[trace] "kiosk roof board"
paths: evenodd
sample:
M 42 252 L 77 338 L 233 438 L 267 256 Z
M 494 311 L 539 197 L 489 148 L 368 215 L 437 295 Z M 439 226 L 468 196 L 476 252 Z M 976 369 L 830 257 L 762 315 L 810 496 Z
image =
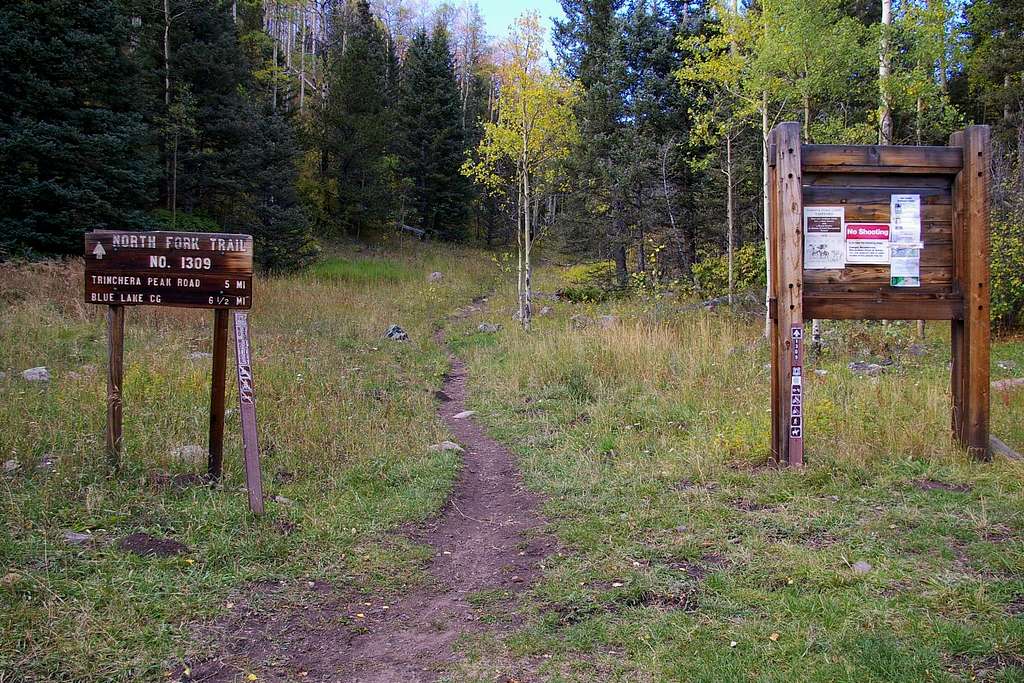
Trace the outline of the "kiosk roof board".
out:
M 772 453 L 777 459 L 799 467 L 803 455 L 790 452 L 788 436 L 791 379 L 793 374 L 791 330 L 806 319 L 951 320 L 953 421 L 953 436 L 978 457 L 988 456 L 989 390 L 989 316 L 988 227 L 989 128 L 975 125 L 950 137 L 949 147 L 802 145 L 799 123 L 782 123 L 771 132 L 769 143 L 770 251 L 770 315 L 772 319 Z M 847 258 L 843 268 L 825 268 L 804 262 L 805 208 L 840 207 L 844 224 L 876 225 L 870 236 L 892 235 L 890 263 L 863 263 Z M 847 255 L 863 248 L 860 244 L 850 248 L 847 232 Z M 864 237 L 859 228 L 853 232 L 854 239 Z M 875 253 L 889 254 L 888 247 Z

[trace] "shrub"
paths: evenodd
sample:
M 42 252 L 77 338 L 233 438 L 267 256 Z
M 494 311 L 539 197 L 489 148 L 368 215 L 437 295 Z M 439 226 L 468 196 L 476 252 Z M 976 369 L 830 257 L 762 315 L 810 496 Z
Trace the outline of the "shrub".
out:
M 994 326 L 1006 328 L 1024 324 L 1024 218 L 1020 217 L 993 219 L 991 230 L 990 265 L 991 283 L 991 317 Z
M 766 281 L 764 246 L 761 242 L 742 246 L 734 252 L 734 293 L 746 291 L 764 289 Z M 693 293 L 703 298 L 712 298 L 728 295 L 728 258 L 726 254 L 706 256 L 693 266 Z
M 597 302 L 604 301 L 617 292 L 620 288 L 616 278 L 616 270 L 615 263 L 611 261 L 598 261 L 571 266 L 562 275 L 564 286 L 560 293 L 568 299 L 575 302 Z

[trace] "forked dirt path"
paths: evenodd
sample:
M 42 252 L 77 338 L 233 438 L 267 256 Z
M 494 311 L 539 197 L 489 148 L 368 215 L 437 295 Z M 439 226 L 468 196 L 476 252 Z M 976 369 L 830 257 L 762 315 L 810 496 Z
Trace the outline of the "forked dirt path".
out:
M 417 683 L 437 680 L 457 659 L 455 643 L 461 635 L 499 631 L 503 626 L 482 624 L 471 597 L 482 591 L 499 591 L 514 594 L 529 586 L 539 573 L 539 562 L 555 548 L 554 541 L 540 531 L 543 521 L 537 511 L 538 497 L 525 489 L 511 451 L 489 437 L 472 416 L 456 417 L 466 411 L 467 369 L 462 360 L 449 353 L 450 364 L 437 412 L 464 450 L 460 472 L 452 493 L 439 515 L 406 535 L 434 549 L 427 585 L 405 595 L 359 596 L 320 582 L 309 582 L 309 588 L 320 595 L 315 608 L 293 608 L 269 590 L 262 594 L 258 588 L 234 613 L 214 626 L 217 655 L 193 666 L 181 680 L 220 681 L 246 681 L 245 671 L 256 671 L 259 681 L 319 681 L 362 683 Z M 452 316 L 456 320 L 481 309 L 481 299 Z M 445 347 L 443 330 L 437 331 L 435 340 Z

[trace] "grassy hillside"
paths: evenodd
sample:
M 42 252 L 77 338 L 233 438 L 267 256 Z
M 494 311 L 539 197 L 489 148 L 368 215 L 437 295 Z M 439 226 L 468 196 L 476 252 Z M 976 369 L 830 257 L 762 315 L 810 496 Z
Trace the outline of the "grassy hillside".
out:
M 0 458 L 18 468 L 0 475 L 0 607 L 0 681 L 128 681 L 162 679 L 169 664 L 203 646 L 191 640 L 190 625 L 221 613 L 231 589 L 256 581 L 322 580 L 372 589 L 415 581 L 423 551 L 385 534 L 401 523 L 425 518 L 440 507 L 454 478 L 456 455 L 428 453 L 426 447 L 446 437 L 436 417 L 433 396 L 447 363 L 430 334 L 449 312 L 492 286 L 493 268 L 485 254 L 419 246 L 421 252 L 403 256 L 368 252 L 330 259 L 295 277 L 258 280 L 251 320 L 265 489 L 289 501 L 269 501 L 266 519 L 255 521 L 247 514 L 237 413 L 229 414 L 226 432 L 226 478 L 220 490 L 208 490 L 187 477 L 205 471 L 205 463 L 183 462 L 172 454 L 180 447 L 207 443 L 210 359 L 196 354 L 210 351 L 212 313 L 147 307 L 128 310 L 124 393 L 125 465 L 118 475 L 109 473 L 102 450 L 105 413 L 106 342 L 102 308 L 81 304 L 81 262 L 0 269 Z M 140 531 L 186 544 L 188 553 L 163 559 L 135 557 L 116 548 L 117 540 Z M 21 370 L 46 365 L 52 381 L 37 385 L 21 379 Z M 412 338 L 406 345 L 380 338 L 390 323 L 402 324 Z M 91 540 L 75 546 L 63 540 L 67 531 L 91 533 Z M 238 405 L 232 376 L 228 388 L 228 407 Z M 442 282 L 427 284 L 431 271 L 446 273 Z

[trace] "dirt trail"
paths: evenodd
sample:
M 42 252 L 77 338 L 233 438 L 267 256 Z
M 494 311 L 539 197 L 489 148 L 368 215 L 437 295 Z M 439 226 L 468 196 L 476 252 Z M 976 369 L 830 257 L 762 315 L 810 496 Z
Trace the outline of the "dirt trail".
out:
M 451 369 L 444 382 L 443 396 L 438 413 L 464 450 L 463 465 L 455 487 L 440 517 L 415 535 L 416 540 L 430 545 L 437 550 L 429 571 L 436 578 L 436 585 L 408 595 L 389 607 L 386 620 L 369 624 L 370 632 L 352 639 L 347 652 L 352 674 L 342 679 L 360 683 L 406 681 L 434 681 L 446 664 L 454 660 L 452 645 L 462 633 L 482 631 L 468 598 L 480 590 L 497 589 L 515 592 L 530 584 L 536 575 L 538 562 L 550 551 L 551 540 L 529 532 L 543 523 L 536 510 L 537 498 L 523 488 L 513 455 L 505 447 L 490 438 L 473 418 L 457 418 L 465 409 L 467 372 L 463 361 L 451 355 Z
M 451 368 L 445 379 L 438 413 L 464 451 L 459 477 L 447 503 L 438 516 L 408 534 L 413 540 L 433 547 L 429 585 L 402 596 L 354 596 L 326 584 L 310 582 L 310 590 L 322 594 L 316 608 L 297 611 L 287 605 L 259 604 L 270 595 L 255 594 L 243 610 L 216 626 L 219 654 L 191 668 L 191 681 L 239 681 L 244 667 L 255 665 L 261 681 L 320 681 L 363 683 L 417 683 L 437 680 L 455 659 L 454 642 L 463 634 L 497 630 L 500 626 L 481 624 L 469 599 L 478 591 L 495 590 L 515 593 L 529 586 L 537 575 L 539 562 L 554 549 L 554 541 L 539 530 L 543 522 L 537 511 L 538 498 L 524 488 L 511 451 L 489 437 L 473 417 L 455 417 L 466 410 L 467 374 L 464 362 L 449 353 Z M 481 308 L 480 299 L 453 316 L 460 319 Z M 443 330 L 434 339 L 444 346 Z

